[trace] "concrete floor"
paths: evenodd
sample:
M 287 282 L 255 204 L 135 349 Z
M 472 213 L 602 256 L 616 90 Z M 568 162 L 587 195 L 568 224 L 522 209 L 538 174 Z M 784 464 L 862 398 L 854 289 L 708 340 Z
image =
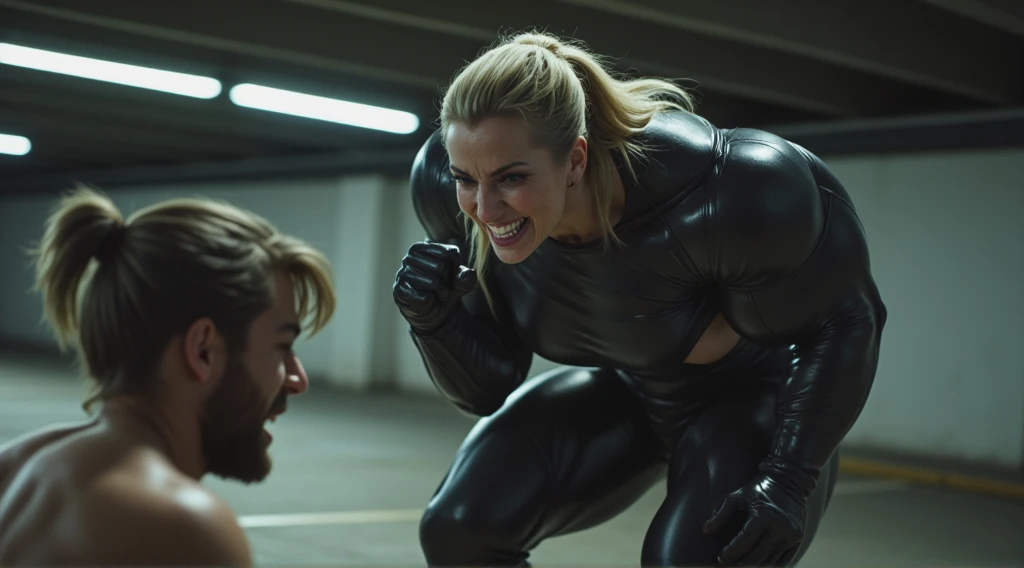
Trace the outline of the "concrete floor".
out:
M 292 401 L 288 414 L 273 425 L 275 470 L 267 482 L 257 486 L 245 486 L 212 478 L 205 482 L 234 506 L 249 537 L 258 564 L 301 564 L 423 566 L 417 540 L 417 523 L 420 512 L 437 485 L 472 421 L 437 399 L 339 393 L 315 385 L 309 394 Z M 802 565 L 832 567 L 883 565 L 889 567 L 932 565 L 1024 566 L 1024 502 L 950 492 L 882 479 L 846 478 L 840 480 L 831 509 Z M 0 442 L 52 422 L 82 419 L 79 403 L 84 389 L 66 365 L 49 361 L 31 361 L 0 358 Z M 621 516 L 590 531 L 550 540 L 533 552 L 533 565 L 636 566 L 645 529 L 665 491 L 659 486 Z

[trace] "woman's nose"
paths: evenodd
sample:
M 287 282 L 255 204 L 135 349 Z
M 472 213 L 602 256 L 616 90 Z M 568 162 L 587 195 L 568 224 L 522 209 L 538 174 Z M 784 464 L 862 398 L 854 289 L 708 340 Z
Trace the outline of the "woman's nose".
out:
M 500 195 L 495 191 L 482 186 L 477 193 L 477 216 L 482 223 L 489 223 L 499 220 L 503 206 Z

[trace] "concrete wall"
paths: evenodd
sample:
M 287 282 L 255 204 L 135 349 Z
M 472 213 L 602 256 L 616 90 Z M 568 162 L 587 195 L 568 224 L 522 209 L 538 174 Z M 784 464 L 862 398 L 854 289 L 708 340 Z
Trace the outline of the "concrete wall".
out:
M 1024 150 L 827 159 L 830 166 L 850 189 L 867 231 L 874 271 L 890 314 L 884 337 L 877 382 L 867 407 L 848 438 L 848 442 L 910 452 L 983 461 L 1015 467 L 1024 466 L 1024 223 Z
M 847 439 L 852 444 L 1015 466 L 1024 465 L 1024 293 L 1024 232 L 1019 217 L 1024 208 L 1024 151 L 826 158 L 851 191 L 869 235 L 874 271 L 890 311 L 876 386 L 864 414 Z M 300 347 L 308 372 L 343 387 L 362 388 L 380 385 L 437 396 L 391 298 L 391 282 L 408 245 L 424 235 L 413 214 L 406 179 L 365 176 L 352 178 L 136 188 L 110 192 L 125 212 L 173 195 L 200 194 L 224 198 L 266 216 L 284 230 L 310 241 L 328 254 L 334 264 L 340 301 L 336 319 L 326 331 Z M 27 293 L 32 277 L 27 258 L 19 249 L 38 239 L 51 199 L 36 197 L 0 198 L 0 337 L 49 341 L 49 331 L 40 325 L 39 299 Z M 554 367 L 552 363 L 536 358 L 534 374 Z
M 390 329 L 378 329 L 392 324 L 392 319 L 379 317 L 378 307 L 382 304 L 378 270 L 384 264 L 397 262 L 393 255 L 380 254 L 379 249 L 385 234 L 381 220 L 390 216 L 384 209 L 387 196 L 398 194 L 396 186 L 403 181 L 379 176 L 362 176 L 349 178 L 180 186 L 157 186 L 113 190 L 108 193 L 126 216 L 136 209 L 173 196 L 198 195 L 224 199 L 268 218 L 283 231 L 304 239 L 324 252 L 332 262 L 340 303 L 334 320 L 325 330 L 302 345 L 302 359 L 309 373 L 339 385 L 356 388 L 365 387 L 382 368 L 387 373 L 390 354 L 376 350 L 376 333 L 390 334 Z M 25 196 L 0 199 L 0 332 L 0 338 L 44 342 L 52 341 L 49 328 L 42 324 L 39 297 L 29 293 L 33 274 L 23 250 L 40 238 L 43 224 L 53 204 L 53 196 Z

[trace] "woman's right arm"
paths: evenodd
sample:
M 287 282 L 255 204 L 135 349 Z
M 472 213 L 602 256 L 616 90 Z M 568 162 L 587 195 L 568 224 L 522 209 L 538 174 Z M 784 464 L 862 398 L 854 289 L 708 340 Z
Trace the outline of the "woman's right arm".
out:
M 493 315 L 479 286 L 459 284 L 475 277 L 468 269 L 468 237 L 460 219 L 454 184 L 449 171 L 447 155 L 436 133 L 423 146 L 413 165 L 411 179 L 412 198 L 417 217 L 427 233 L 427 243 L 417 243 L 412 246 L 396 279 L 396 302 L 410 324 L 410 334 L 421 355 L 431 380 L 442 394 L 463 411 L 478 416 L 486 416 L 498 410 L 507 397 L 527 378 L 533 355 L 512 328 L 510 312 L 503 296 L 493 284 L 488 287 L 495 308 Z M 442 290 L 440 295 L 429 282 L 433 279 Z M 431 267 L 442 267 L 440 271 L 431 276 Z M 460 289 L 468 289 L 460 298 Z

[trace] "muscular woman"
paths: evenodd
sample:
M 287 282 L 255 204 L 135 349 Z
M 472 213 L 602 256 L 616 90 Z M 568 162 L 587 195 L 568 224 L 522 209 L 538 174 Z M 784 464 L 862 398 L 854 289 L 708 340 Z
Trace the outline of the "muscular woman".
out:
M 860 414 L 873 382 L 886 311 L 870 271 L 865 235 L 849 194 L 821 160 L 803 148 L 762 130 L 717 128 L 695 114 L 687 92 L 664 80 L 616 80 L 583 45 L 532 32 L 507 39 L 462 69 L 444 95 L 440 128 L 421 149 L 411 175 L 414 206 L 429 239 L 412 245 L 395 280 L 393 293 L 434 384 L 456 407 L 481 418 L 466 439 L 421 520 L 421 546 L 430 565 L 527 565 L 530 551 L 545 539 L 596 526 L 623 511 L 660 479 L 667 483 L 667 496 L 648 528 L 641 555 L 642 565 L 795 564 L 810 545 L 835 485 L 838 445 Z M 534 353 L 565 366 L 528 380 Z

